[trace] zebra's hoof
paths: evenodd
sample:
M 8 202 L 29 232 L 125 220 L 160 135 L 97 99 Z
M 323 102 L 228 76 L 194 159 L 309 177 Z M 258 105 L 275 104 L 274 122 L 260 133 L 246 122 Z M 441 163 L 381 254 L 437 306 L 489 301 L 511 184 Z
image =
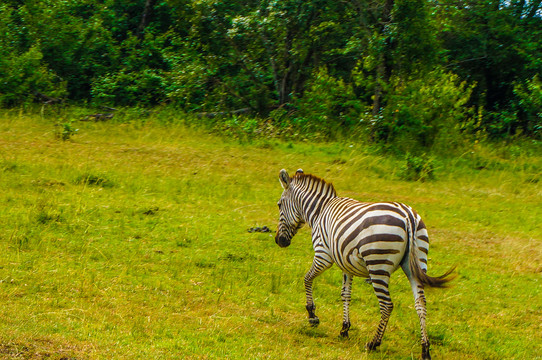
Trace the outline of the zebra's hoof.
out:
M 431 354 L 430 356 L 429 346 L 423 346 L 422 344 L 422 359 L 425 360 L 431 360 Z
M 370 351 L 376 350 L 380 345 L 379 341 L 378 343 L 373 341 L 370 342 L 366 344 L 366 349 Z
M 309 318 L 309 322 L 311 325 L 311 326 L 315 327 L 319 325 L 320 321 L 318 317 L 313 317 L 315 318 Z
M 340 333 L 341 337 L 346 338 L 350 337 L 348 333 L 351 326 L 350 322 L 343 322 L 343 325 Z

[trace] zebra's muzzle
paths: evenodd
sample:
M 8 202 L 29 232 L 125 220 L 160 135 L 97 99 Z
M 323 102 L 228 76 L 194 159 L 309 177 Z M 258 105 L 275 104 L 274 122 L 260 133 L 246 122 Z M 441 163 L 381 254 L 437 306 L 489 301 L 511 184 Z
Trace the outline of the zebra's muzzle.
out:
M 289 246 L 291 242 L 291 239 L 277 234 L 276 238 L 275 236 L 275 241 L 280 247 L 284 248 Z

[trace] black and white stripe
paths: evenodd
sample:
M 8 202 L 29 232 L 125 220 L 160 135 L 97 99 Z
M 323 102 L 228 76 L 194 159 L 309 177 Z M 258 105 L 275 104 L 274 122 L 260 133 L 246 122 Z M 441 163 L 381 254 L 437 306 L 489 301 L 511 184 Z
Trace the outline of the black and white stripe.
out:
M 368 278 L 379 301 L 381 319 L 372 341 L 365 346 L 370 350 L 376 349 L 380 345 L 393 305 L 389 291 L 389 280 L 392 273 L 400 266 L 408 277 L 415 299 L 415 307 L 420 320 L 423 359 L 430 359 L 429 344 L 425 323 L 426 312 L 424 286 L 442 287 L 453 278 L 450 275 L 453 269 L 439 277 L 427 276 L 427 259 L 429 244 L 427 229 L 420 216 L 410 207 L 404 204 L 391 202 L 367 203 L 348 198 L 338 197 L 333 185 L 313 175 L 305 175 L 301 169 L 291 178 L 283 169 L 278 176 L 284 189 L 279 203 L 280 219 L 275 240 L 280 247 L 289 246 L 292 238 L 303 224 L 307 223 L 312 228 L 312 240 L 315 253 L 313 263 L 304 280 L 307 300 L 306 306 L 311 324 L 317 325 L 319 320 L 315 313 L 316 308 L 312 294 L 312 284 L 314 279 L 334 263 L 343 271 L 343 282 L 341 294 L 344 306 L 341 335 L 347 337 L 350 326 L 349 311 L 352 280 L 354 276 Z

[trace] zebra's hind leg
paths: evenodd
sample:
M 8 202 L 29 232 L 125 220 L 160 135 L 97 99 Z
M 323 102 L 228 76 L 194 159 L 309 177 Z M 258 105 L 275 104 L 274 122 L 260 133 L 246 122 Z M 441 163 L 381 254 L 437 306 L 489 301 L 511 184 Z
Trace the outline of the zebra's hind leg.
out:
M 421 329 L 422 359 L 426 360 L 430 360 L 431 358 L 429 347 L 430 347 L 429 341 L 426 329 L 426 300 L 424 295 L 423 286 L 422 286 L 420 291 L 418 291 L 418 295 L 415 301 L 415 307 L 419 317 Z
M 340 333 L 341 336 L 347 338 L 349 329 L 351 325 L 349 315 L 349 308 L 351 297 L 351 289 L 353 277 L 347 273 L 343 273 L 343 283 L 342 288 L 341 295 L 343 302 L 343 322 L 342 329 Z
M 393 304 L 391 300 L 388 288 L 389 277 L 390 275 L 387 271 L 383 270 L 370 271 L 370 275 L 374 291 L 378 299 L 381 315 L 381 319 L 375 334 L 372 340 L 365 346 L 369 350 L 374 350 L 380 345 L 390 316 L 393 309 Z
M 319 318 L 315 314 L 316 305 L 314 304 L 312 292 L 312 288 L 314 278 L 315 278 L 330 267 L 332 266 L 332 262 L 324 257 L 319 256 L 316 254 L 313 260 L 311 268 L 305 276 L 304 281 L 305 286 L 307 303 L 306 304 L 306 309 L 308 313 L 309 323 L 313 326 L 319 326 Z
M 414 278 L 415 277 L 410 276 L 410 272 L 405 271 L 409 280 L 415 300 L 415 308 L 419 317 L 421 333 L 422 359 L 427 360 L 431 360 L 430 349 L 430 345 L 428 335 L 426 329 L 426 299 L 424 293 L 424 285 Z

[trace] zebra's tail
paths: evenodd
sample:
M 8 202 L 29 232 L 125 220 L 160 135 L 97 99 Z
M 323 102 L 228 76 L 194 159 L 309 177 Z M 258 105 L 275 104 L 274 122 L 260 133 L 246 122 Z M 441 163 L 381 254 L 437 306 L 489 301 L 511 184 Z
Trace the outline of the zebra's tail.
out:
M 410 246 L 409 263 L 410 270 L 413 276 L 419 281 L 423 284 L 432 287 L 446 287 L 450 281 L 456 278 L 457 275 L 453 273 L 455 272 L 456 266 L 454 266 L 442 275 L 437 277 L 433 277 L 428 275 L 425 269 L 420 266 L 420 261 L 418 257 L 418 252 L 419 250 L 417 238 L 416 239 L 417 226 L 411 226 L 415 224 L 410 224 L 409 229 Z

